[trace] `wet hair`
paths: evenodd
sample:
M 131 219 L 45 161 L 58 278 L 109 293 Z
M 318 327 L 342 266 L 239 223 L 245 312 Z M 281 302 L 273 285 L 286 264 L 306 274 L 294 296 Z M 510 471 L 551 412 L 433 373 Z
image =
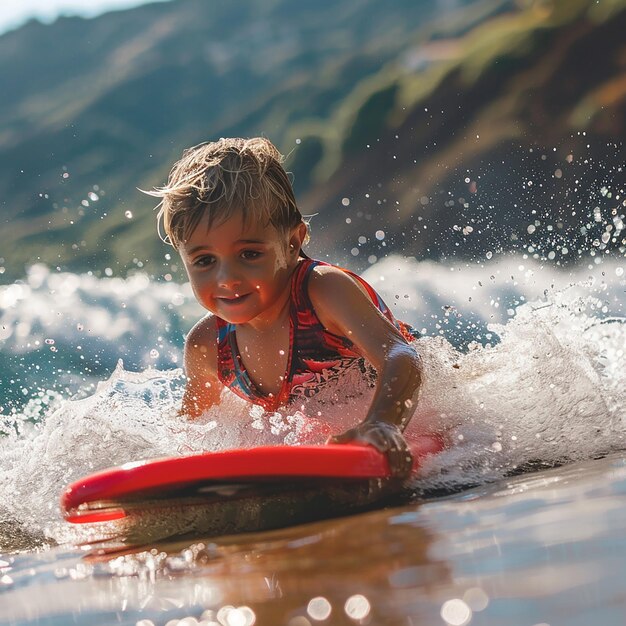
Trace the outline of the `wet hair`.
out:
M 167 185 L 145 193 L 162 199 L 158 216 L 159 231 L 162 222 L 165 235 L 162 239 L 176 248 L 189 238 L 203 218 L 208 217 L 208 228 L 226 221 L 238 210 L 242 210 L 244 225 L 251 219 L 267 225 L 271 224 L 280 232 L 287 232 L 305 221 L 297 206 L 290 179 L 282 165 L 283 156 L 269 140 L 258 137 L 249 139 L 233 138 L 224 138 L 214 142 L 204 143 L 185 150 L 181 159 L 175 163 L 169 175 Z

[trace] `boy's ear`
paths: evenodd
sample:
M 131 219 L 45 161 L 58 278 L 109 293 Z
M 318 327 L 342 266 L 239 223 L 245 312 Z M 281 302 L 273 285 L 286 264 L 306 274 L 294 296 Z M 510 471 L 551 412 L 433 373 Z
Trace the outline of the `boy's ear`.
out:
M 305 224 L 301 222 L 292 232 L 289 242 L 289 251 L 297 254 L 299 253 L 307 234 L 307 228 Z

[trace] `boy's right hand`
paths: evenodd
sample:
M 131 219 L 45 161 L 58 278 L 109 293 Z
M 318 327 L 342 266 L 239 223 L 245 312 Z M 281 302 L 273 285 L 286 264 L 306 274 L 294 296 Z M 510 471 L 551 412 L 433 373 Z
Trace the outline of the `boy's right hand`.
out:
M 373 446 L 387 457 L 392 478 L 404 479 L 410 475 L 413 463 L 412 455 L 405 439 L 400 429 L 396 426 L 387 422 L 378 421 L 376 422 L 365 422 L 338 435 L 329 438 L 328 443 L 342 444 L 349 443 L 361 443 Z

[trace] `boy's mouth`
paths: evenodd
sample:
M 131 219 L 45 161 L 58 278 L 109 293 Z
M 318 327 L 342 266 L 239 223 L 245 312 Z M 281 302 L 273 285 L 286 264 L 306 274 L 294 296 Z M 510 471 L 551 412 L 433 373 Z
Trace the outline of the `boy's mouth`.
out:
M 234 304 L 238 304 L 244 301 L 250 294 L 236 294 L 233 296 L 218 296 L 217 299 L 219 301 L 223 304 L 229 305 Z

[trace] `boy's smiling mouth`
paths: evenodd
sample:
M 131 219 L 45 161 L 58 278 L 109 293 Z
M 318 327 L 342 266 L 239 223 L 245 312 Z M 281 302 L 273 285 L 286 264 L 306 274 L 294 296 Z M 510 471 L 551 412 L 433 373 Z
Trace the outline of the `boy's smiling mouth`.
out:
M 237 304 L 244 301 L 251 294 L 235 294 L 231 296 L 217 296 L 216 299 L 220 302 L 226 304 Z

